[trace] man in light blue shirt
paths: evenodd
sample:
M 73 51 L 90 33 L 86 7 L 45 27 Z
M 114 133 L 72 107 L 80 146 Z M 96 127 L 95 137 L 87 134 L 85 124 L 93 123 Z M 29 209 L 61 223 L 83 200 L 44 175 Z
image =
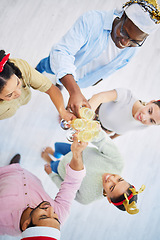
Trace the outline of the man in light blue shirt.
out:
M 81 93 L 80 88 L 85 88 L 89 86 L 94 85 L 102 79 L 106 78 L 117 70 L 125 66 L 131 59 L 134 55 L 138 47 L 142 46 L 145 40 L 151 31 L 145 27 L 149 25 L 147 21 L 153 22 L 153 19 L 146 19 L 135 24 L 134 18 L 137 19 L 137 16 L 132 16 L 132 13 L 137 13 L 137 9 L 132 9 L 132 5 L 137 5 L 140 17 L 141 15 L 144 19 L 146 14 L 139 4 L 131 4 L 131 6 L 127 7 L 127 9 L 131 9 L 131 11 L 126 10 L 119 13 L 114 10 L 108 12 L 98 11 L 90 11 L 81 16 L 59 42 L 52 47 L 49 57 L 42 59 L 36 68 L 41 73 L 44 71 L 55 74 L 59 84 L 63 84 L 68 91 L 70 96 L 68 103 L 68 108 L 72 110 L 75 115 L 79 118 L 79 109 L 81 106 L 85 106 L 89 107 L 89 103 Z

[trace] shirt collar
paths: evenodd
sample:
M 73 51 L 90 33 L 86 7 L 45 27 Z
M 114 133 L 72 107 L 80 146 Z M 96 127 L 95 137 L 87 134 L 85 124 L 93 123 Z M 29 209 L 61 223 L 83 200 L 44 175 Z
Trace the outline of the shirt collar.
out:
M 113 9 L 115 10 L 112 10 L 108 12 L 107 11 L 107 16 L 105 16 L 104 25 L 104 29 L 107 30 L 111 31 L 112 30 L 112 26 L 114 18 L 114 16 L 119 17 L 121 17 L 122 16 L 124 11 L 118 11 L 117 9 Z

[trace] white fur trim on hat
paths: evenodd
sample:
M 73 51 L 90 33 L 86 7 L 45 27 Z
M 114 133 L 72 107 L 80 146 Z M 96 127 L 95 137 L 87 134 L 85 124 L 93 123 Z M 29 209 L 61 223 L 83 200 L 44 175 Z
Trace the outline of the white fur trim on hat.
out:
M 157 23 L 156 25 L 155 23 L 151 18 L 148 12 L 147 12 L 143 9 L 142 8 L 139 4 L 135 3 L 129 6 L 125 9 L 125 12 L 127 16 L 140 30 L 148 34 L 150 34 L 154 31 L 159 27 Z
M 53 238 L 57 240 L 60 240 L 60 231 L 58 229 L 50 227 L 43 227 L 45 226 L 41 227 L 37 226 L 38 227 L 32 227 L 28 228 L 23 232 L 22 233 L 22 240 L 24 239 L 25 240 L 25 238 L 33 237 L 42 236 L 48 237 L 52 239 Z

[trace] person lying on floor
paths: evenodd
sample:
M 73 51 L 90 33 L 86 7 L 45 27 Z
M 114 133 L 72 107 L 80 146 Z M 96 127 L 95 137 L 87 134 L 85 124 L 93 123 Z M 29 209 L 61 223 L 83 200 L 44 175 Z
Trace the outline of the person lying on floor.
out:
M 31 173 L 21 167 L 19 163 L 20 157 L 18 154 L 13 158 L 8 166 L 0 167 L 0 231 L 0 235 L 8 234 L 12 236 L 22 234 L 23 239 L 33 239 L 30 237 L 36 236 L 36 240 L 41 239 L 40 236 L 51 237 L 55 240 L 60 240 L 60 229 L 67 217 L 68 217 L 71 205 L 85 175 L 85 170 L 82 159 L 82 152 L 87 145 L 87 143 L 78 142 L 77 138 L 75 137 L 71 147 L 71 150 L 73 154 L 72 158 L 66 166 L 66 175 L 54 200 L 45 192 L 39 179 Z
M 67 121 L 72 120 L 75 116 L 71 113 L 66 110 L 64 104 L 63 97 L 60 90 L 55 86 L 52 83 L 47 77 L 41 74 L 32 67 L 24 60 L 16 58 L 9 58 L 10 54 L 6 55 L 4 50 L 0 50 L 0 120 L 12 117 L 21 106 L 26 104 L 30 101 L 31 97 L 31 92 L 30 88 L 44 92 L 49 95 L 51 100 L 57 109 L 61 117 Z
M 80 188 L 77 192 L 75 199 L 82 204 L 88 204 L 96 200 L 100 199 L 104 196 L 107 197 L 108 201 L 117 207 L 121 210 L 128 212 L 132 214 L 139 212 L 136 207 L 135 202 L 137 202 L 137 193 L 133 185 L 130 184 L 126 181 L 120 176 L 124 165 L 123 159 L 117 147 L 107 134 L 102 130 L 99 135 L 99 138 L 95 142 L 91 142 L 97 147 L 86 147 L 83 152 L 83 161 L 85 165 L 86 169 L 86 175 L 82 182 Z M 61 183 L 65 177 L 66 174 L 65 167 L 72 157 L 72 153 L 70 151 L 70 144 L 66 143 L 61 143 L 57 142 L 55 145 L 55 152 L 52 148 L 48 147 L 43 151 L 41 155 L 44 160 L 48 163 L 45 167 L 45 171 L 48 173 L 52 180 L 57 186 L 59 188 Z M 59 158 L 63 155 L 62 159 L 54 161 L 51 159 L 50 155 L 54 155 L 55 158 Z M 134 210 L 129 208 L 134 205 Z M 144 189 L 143 185 L 140 192 Z
M 89 107 L 89 103 L 81 91 L 81 88 L 85 88 L 96 85 L 101 81 L 105 81 L 112 74 L 127 65 L 135 55 L 136 52 L 141 49 L 147 38 L 159 28 L 160 18 L 160 9 L 157 0 L 129 0 L 119 10 L 117 9 L 98 11 L 95 10 L 89 11 L 80 16 L 67 33 L 62 37 L 60 41 L 54 44 L 50 52 L 48 57 L 42 59 L 35 68 L 41 73 L 45 72 L 56 75 L 57 83 L 60 84 L 66 88 L 69 94 L 68 108 L 78 117 L 80 117 L 79 111 L 81 106 Z
M 160 125 L 160 100 L 152 100 L 146 103 L 141 101 L 136 97 L 134 95 L 130 89 L 121 88 L 117 88 L 112 90 L 108 91 L 101 92 L 93 95 L 89 101 L 92 110 L 96 112 L 96 118 L 100 123 L 102 128 L 110 135 L 112 139 L 129 131 L 134 130 L 140 130 L 145 128 L 149 126 L 155 126 Z

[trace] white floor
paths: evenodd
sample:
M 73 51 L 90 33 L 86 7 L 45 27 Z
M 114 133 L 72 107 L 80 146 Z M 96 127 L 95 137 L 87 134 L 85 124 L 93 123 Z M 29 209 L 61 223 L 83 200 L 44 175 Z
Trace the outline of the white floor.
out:
M 147 130 L 139 132 L 132 132 L 125 135 L 114 140 L 118 146 L 125 160 L 125 167 L 123 173 L 123 177 L 136 186 L 137 190 L 142 184 L 146 184 L 146 190 L 139 197 L 138 206 L 140 211 L 136 216 L 131 216 L 124 212 L 120 211 L 111 205 L 107 203 L 105 199 L 86 206 L 74 202 L 70 217 L 62 228 L 62 240 L 78 240 L 76 239 L 87 240 L 91 239 L 130 240 L 155 240 L 160 239 L 160 230 L 159 226 L 160 216 L 160 180 L 160 127 L 151 127 Z M 27 60 L 31 65 L 35 67 L 39 60 L 43 57 L 47 56 L 52 45 L 57 42 L 60 38 L 81 14 L 88 10 L 94 9 L 107 10 L 112 8 L 123 1 L 116 0 L 112 1 L 106 0 L 29 0 L 0 0 L 0 48 L 11 53 L 11 57 L 18 57 Z M 20 108 L 14 117 L 0 121 L 0 166 L 4 166 L 8 164 L 12 156 L 18 152 L 22 155 L 21 165 L 25 168 L 36 174 L 41 180 L 47 192 L 54 198 L 58 190 L 46 174 L 43 169 L 44 162 L 41 158 L 40 154 L 43 147 L 48 145 L 53 146 L 54 141 L 66 141 L 66 132 L 61 129 L 58 122 L 58 114 L 49 99 L 47 95 L 33 90 L 32 99 L 29 104 Z M 95 87 L 91 87 L 82 91 L 86 97 L 90 97 L 94 92 L 121 87 L 131 88 L 140 99 L 147 101 L 160 98 L 160 69 L 159 65 L 160 53 L 160 47 L 159 43 L 160 35 L 160 29 L 152 36 L 150 36 L 140 51 L 130 64 Z M 0 236 L 0 240 L 16 240 L 21 239 L 7 236 Z M 66 101 L 67 103 L 67 96 L 66 91 L 62 90 Z

